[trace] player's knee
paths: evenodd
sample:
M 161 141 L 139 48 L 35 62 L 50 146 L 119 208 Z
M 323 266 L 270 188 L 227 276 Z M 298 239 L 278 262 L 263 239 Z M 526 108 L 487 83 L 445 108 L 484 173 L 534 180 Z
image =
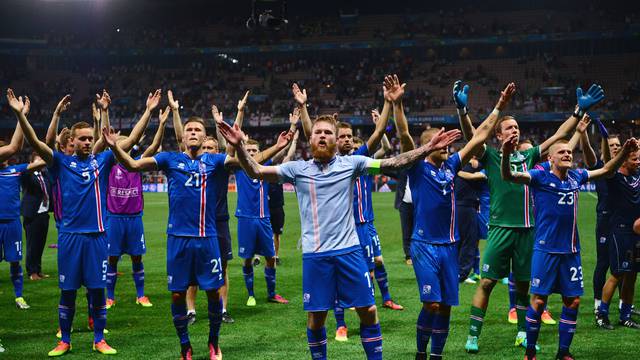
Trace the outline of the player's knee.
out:
M 497 282 L 497 280 L 495 280 L 487 278 L 482 278 L 480 281 L 480 286 L 483 291 L 489 293 L 492 291 L 495 286 Z
M 180 303 L 184 303 L 186 298 L 186 292 L 173 292 L 172 295 L 172 302 L 175 304 Z
M 532 303 L 535 308 L 535 309 L 539 309 L 545 306 L 545 300 L 541 298 L 535 297 L 537 298 L 532 299 Z
M 117 265 L 119 258 L 120 257 L 114 256 L 110 256 L 109 255 L 108 260 L 109 265 L 113 266 Z M 133 262 L 133 257 L 132 260 Z
M 433 302 L 431 303 L 426 303 L 427 307 L 427 309 L 429 312 L 436 313 L 440 312 L 441 307 L 440 304 L 440 303 Z
M 580 298 L 578 297 L 576 297 L 569 301 L 568 307 L 572 309 L 578 309 L 580 302 Z
M 142 257 L 141 255 L 137 255 L 135 256 L 131 256 L 131 259 L 132 263 L 141 263 L 142 261 Z

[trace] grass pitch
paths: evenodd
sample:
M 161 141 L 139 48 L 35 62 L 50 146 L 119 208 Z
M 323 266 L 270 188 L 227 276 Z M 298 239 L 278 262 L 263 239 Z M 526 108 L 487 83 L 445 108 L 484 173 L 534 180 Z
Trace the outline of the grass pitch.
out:
M 301 252 L 296 248 L 300 231 L 297 203 L 294 194 L 286 194 L 286 223 L 281 248 L 282 265 L 277 270 L 277 291 L 292 302 L 288 305 L 266 303 L 266 289 L 261 266 L 255 270 L 255 288 L 258 305 L 254 308 L 245 307 L 246 293 L 241 272 L 241 261 L 237 257 L 229 263 L 230 284 L 229 311 L 237 323 L 222 326 L 221 346 L 225 359 L 309 359 L 306 341 L 306 315 L 302 309 L 301 272 Z M 146 272 L 146 292 L 154 305 L 151 309 L 135 306 L 135 291 L 131 275 L 130 259 L 124 255 L 118 267 L 125 274 L 117 279 L 116 306 L 108 312 L 108 343 L 118 350 L 117 359 L 179 359 L 179 344 L 170 314 L 170 297 L 166 284 L 166 237 L 167 203 L 166 194 L 145 194 L 146 199 L 144 220 L 148 252 L 143 258 Z M 0 338 L 8 351 L 0 354 L 0 359 L 43 359 L 56 343 L 55 332 L 58 324 L 57 309 L 58 299 L 56 250 L 46 248 L 43 260 L 44 271 L 53 277 L 39 282 L 31 282 L 25 277 L 24 296 L 32 307 L 25 311 L 17 310 L 13 304 L 13 293 L 7 262 L 0 265 L 0 306 Z M 374 193 L 375 223 L 381 239 L 393 299 L 405 306 L 405 311 L 390 311 L 381 307 L 380 293 L 376 290 L 384 342 L 384 356 L 388 359 L 413 359 L 415 348 L 415 323 L 421 305 L 412 267 L 405 266 L 401 243 L 398 212 L 393 208 L 393 193 Z M 592 275 L 595 262 L 595 197 L 589 194 L 581 194 L 579 227 L 582 238 L 582 256 L 585 290 L 572 349 L 577 359 L 630 359 L 638 356 L 640 332 L 618 327 L 613 331 L 607 332 L 594 328 L 592 310 L 593 306 Z M 452 312 L 451 328 L 444 354 L 447 359 L 522 359 L 523 351 L 513 346 L 516 326 L 507 323 L 508 299 L 507 287 L 498 284 L 492 295 L 480 343 L 480 352 L 475 355 L 465 354 L 464 347 L 468 330 L 468 312 L 475 285 L 461 284 L 460 297 L 461 305 Z M 349 342 L 339 343 L 333 340 L 335 322 L 330 312 L 327 323 L 328 335 L 328 358 L 333 359 L 365 359 L 359 339 L 357 315 L 352 311 L 346 311 L 346 319 L 350 332 Z M 87 330 L 86 300 L 82 288 L 78 293 L 72 340 L 73 350 L 65 359 L 99 358 L 104 356 L 91 351 L 92 333 Z M 205 294 L 199 293 L 197 306 L 198 320 L 189 330 L 196 360 L 207 358 L 208 321 Z M 541 346 L 540 359 L 553 359 L 557 348 L 557 326 L 543 326 L 539 340 Z M 560 314 L 561 303 L 559 295 L 552 295 L 548 306 L 557 320 Z M 237 254 L 236 225 L 233 215 L 230 224 L 234 245 L 234 254 Z M 47 244 L 55 243 L 57 234 L 52 220 Z M 229 193 L 229 203 L 233 214 L 236 198 L 234 193 Z M 612 321 L 618 318 L 616 306 L 612 306 Z

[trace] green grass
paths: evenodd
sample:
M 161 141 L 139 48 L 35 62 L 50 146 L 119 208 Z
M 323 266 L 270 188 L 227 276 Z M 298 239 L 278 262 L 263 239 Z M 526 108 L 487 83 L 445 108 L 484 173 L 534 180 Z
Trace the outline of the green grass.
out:
M 256 290 L 258 307 L 245 308 L 246 292 L 243 285 L 240 260 L 236 257 L 230 264 L 230 285 L 229 310 L 236 320 L 235 324 L 223 325 L 221 332 L 221 346 L 226 359 L 309 359 L 306 342 L 306 315 L 302 309 L 301 282 L 301 254 L 296 248 L 300 228 L 296 201 L 293 194 L 286 194 L 286 223 L 281 252 L 282 264 L 278 270 L 278 291 L 292 302 L 287 306 L 265 303 L 266 292 L 261 269 L 256 270 Z M 135 294 L 129 258 L 124 256 L 118 268 L 126 274 L 118 279 L 116 295 L 118 303 L 108 314 L 109 343 L 119 351 L 118 359 L 176 359 L 179 355 L 179 347 L 170 312 L 170 297 L 166 287 L 166 235 L 167 202 L 165 194 L 147 194 L 144 219 L 148 251 L 144 258 L 147 294 L 155 305 L 150 309 L 135 307 Z M 42 359 L 56 343 L 58 289 L 56 281 L 56 250 L 46 248 L 43 260 L 44 271 L 53 277 L 36 283 L 25 280 L 24 295 L 33 308 L 21 312 L 13 306 L 13 294 L 6 262 L 0 266 L 0 301 L 0 337 L 7 350 L 0 359 Z M 398 214 L 393 207 L 393 194 L 375 193 L 374 198 L 377 226 L 390 279 L 391 292 L 395 300 L 405 306 L 405 311 L 395 312 L 379 308 L 384 340 L 385 359 L 413 359 L 415 346 L 415 321 L 421 306 L 412 268 L 404 264 Z M 595 198 L 583 193 L 580 209 L 585 294 L 572 351 L 578 359 L 627 359 L 637 356 L 639 333 L 628 329 L 618 328 L 611 332 L 600 331 L 593 326 L 592 273 L 595 261 L 594 225 L 595 219 Z M 460 306 L 454 309 L 445 355 L 448 359 L 520 359 L 523 352 L 513 346 L 516 327 L 507 323 L 508 297 L 506 286 L 497 285 L 492 296 L 480 343 L 480 354 L 468 356 L 463 349 L 468 329 L 468 310 L 475 286 L 461 284 Z M 333 341 L 334 320 L 330 313 L 327 325 L 329 335 L 328 354 L 329 359 L 364 359 L 358 335 L 358 321 L 354 312 L 347 310 L 346 319 L 350 329 L 350 339 L 346 344 Z M 92 335 L 86 328 L 86 300 L 80 290 L 72 338 L 74 349 L 66 358 L 74 359 L 102 357 L 90 351 Z M 198 299 L 198 321 L 189 329 L 196 359 L 204 359 L 208 354 L 206 346 L 208 332 L 205 295 L 201 293 Z M 543 326 L 539 342 L 542 347 L 541 359 L 554 357 L 557 346 L 557 326 Z M 559 296 L 553 295 L 548 305 L 556 317 L 560 315 L 561 303 Z M 48 244 L 55 242 L 56 232 L 52 223 Z M 235 240 L 236 224 L 232 216 L 231 229 Z M 229 204 L 235 204 L 235 194 L 230 194 Z M 612 319 L 617 319 L 617 311 L 613 310 Z M 237 254 L 237 244 L 234 240 L 234 254 Z

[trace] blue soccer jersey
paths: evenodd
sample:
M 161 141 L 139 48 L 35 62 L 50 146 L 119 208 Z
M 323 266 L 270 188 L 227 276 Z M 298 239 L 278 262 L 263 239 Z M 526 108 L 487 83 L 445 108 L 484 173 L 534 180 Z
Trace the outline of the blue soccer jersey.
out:
M 164 172 L 168 180 L 169 214 L 167 229 L 167 234 L 176 236 L 191 237 L 216 237 L 215 223 L 216 217 L 216 201 L 218 197 L 217 177 L 222 176 L 226 154 L 204 154 L 193 160 L 186 153 L 168 152 L 162 152 L 154 156 L 158 168 Z
M 456 153 L 451 156 L 438 168 L 425 160 L 416 162 L 409 170 L 408 174 L 414 209 L 414 227 L 412 235 L 413 240 L 436 244 L 446 244 L 456 242 L 459 238 L 456 223 L 454 185 L 454 179 L 461 166 L 460 155 Z
M 561 180 L 551 172 L 535 169 L 528 171 L 531 178 L 529 186 L 533 191 L 535 203 L 535 215 L 536 221 L 534 250 L 552 253 L 578 253 L 580 248 L 577 223 L 579 188 L 588 181 L 588 173 L 585 169 L 569 170 L 565 180 Z
M 66 155 L 57 151 L 53 153 L 53 163 L 51 167 L 51 174 L 59 186 L 59 197 L 61 216 L 59 223 L 59 232 L 76 233 L 105 232 L 106 202 L 108 180 L 111 168 L 116 160 L 111 150 L 108 150 L 96 155 L 90 155 L 83 159 L 75 155 Z
M 359 177 L 354 184 L 354 199 L 353 203 L 354 209 L 354 218 L 357 223 L 362 223 L 369 222 L 374 220 L 372 201 L 373 175 L 368 174 Z M 369 151 L 367 145 L 365 144 L 354 151 L 352 155 L 360 155 L 370 157 Z
M 270 218 L 268 203 L 269 184 L 263 180 L 250 178 L 244 170 L 236 170 L 235 174 L 236 180 L 236 185 L 238 194 L 237 203 L 237 208 L 235 214 L 236 217 L 258 218 Z M 264 165 L 270 165 L 272 161 L 267 161 Z
M 5 220 L 18 219 L 20 216 L 20 198 L 21 188 L 20 184 L 21 180 L 21 175 L 27 170 L 28 164 L 19 164 L 0 168 L 0 192 L 4 198 L 0 203 L 0 219 Z
M 608 191 L 607 202 L 607 208 L 611 213 L 610 224 L 613 226 L 624 225 L 630 227 L 640 216 L 640 172 L 626 176 L 618 172 L 611 178 L 607 179 L 607 187 Z

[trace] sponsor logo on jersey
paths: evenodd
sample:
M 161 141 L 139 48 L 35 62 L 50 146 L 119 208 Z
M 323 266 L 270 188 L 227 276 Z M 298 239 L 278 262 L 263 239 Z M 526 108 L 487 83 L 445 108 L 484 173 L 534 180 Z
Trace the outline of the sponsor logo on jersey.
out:
M 180 170 L 184 170 L 185 168 L 185 164 L 183 163 L 178 163 L 178 165 L 177 165 Z
M 77 163 L 73 161 L 72 161 L 69 166 L 72 168 L 76 168 L 77 167 Z

